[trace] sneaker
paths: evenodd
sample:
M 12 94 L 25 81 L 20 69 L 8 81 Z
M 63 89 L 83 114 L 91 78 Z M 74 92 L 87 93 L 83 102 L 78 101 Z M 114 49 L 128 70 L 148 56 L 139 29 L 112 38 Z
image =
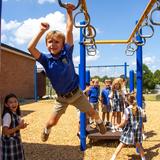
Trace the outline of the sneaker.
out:
M 103 123 L 103 122 L 102 122 L 98 124 L 97 122 L 97 124 L 99 131 L 101 134 L 105 134 L 106 133 L 106 129 L 104 124 Z
M 94 129 L 96 128 L 96 124 L 95 123 L 91 123 L 93 124 L 90 124 L 90 127 Z
M 107 121 L 105 124 L 106 127 L 108 127 L 110 123 L 110 122 Z
M 147 136 L 144 134 L 142 134 L 142 139 L 145 140 L 146 140 Z
M 119 128 L 118 131 L 121 132 L 123 131 L 122 128 Z
M 111 129 L 113 133 L 116 132 L 115 126 L 113 125 Z
M 114 154 L 110 160 L 116 160 L 116 156 Z
M 46 133 L 44 128 L 41 135 L 41 140 L 44 142 L 48 140 L 50 132 Z

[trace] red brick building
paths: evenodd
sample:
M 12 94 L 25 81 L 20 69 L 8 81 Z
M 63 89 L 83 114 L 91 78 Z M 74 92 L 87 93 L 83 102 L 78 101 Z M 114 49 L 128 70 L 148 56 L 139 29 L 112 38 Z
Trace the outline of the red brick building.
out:
M 5 95 L 9 93 L 14 93 L 20 98 L 28 99 L 33 98 L 34 98 L 35 88 L 35 82 L 34 67 L 36 62 L 34 58 L 29 54 L 25 52 L 15 48 L 9 46 L 5 44 L 1 44 L 0 61 L 0 93 L 1 103 L 3 100 Z M 41 94 L 39 95 L 41 96 L 45 95 L 44 89 L 45 87 L 46 86 L 42 85 L 43 88 L 41 89 L 43 92 L 44 93 L 40 93 L 40 90 L 37 93 Z M 42 84 L 42 80 L 45 84 L 44 80 L 46 78 L 44 77 L 43 76 L 43 81 L 40 77 L 41 81 L 41 85 Z M 37 83 L 37 87 L 40 84 Z M 38 80 L 38 75 L 37 78 Z

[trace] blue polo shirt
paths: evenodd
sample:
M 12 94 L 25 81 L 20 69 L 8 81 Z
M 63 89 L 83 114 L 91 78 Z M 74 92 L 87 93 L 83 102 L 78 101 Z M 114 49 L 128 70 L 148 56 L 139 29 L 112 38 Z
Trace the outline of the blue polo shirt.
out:
M 111 104 L 110 103 L 109 95 L 110 93 L 110 88 L 104 88 L 101 93 L 101 97 L 103 98 L 102 104 L 107 105 Z
M 51 54 L 45 54 L 41 53 L 40 57 L 37 60 L 44 68 L 46 72 L 46 74 L 51 82 L 52 85 L 56 92 L 56 93 L 61 94 L 65 94 L 71 91 L 77 87 L 78 87 L 79 83 L 79 78 L 75 71 L 73 62 L 72 58 L 73 50 L 73 46 L 68 45 L 70 44 L 66 44 L 65 43 L 64 48 L 61 52 L 58 57 L 50 53 Z
M 92 103 L 97 103 L 98 102 L 99 94 L 99 88 L 94 86 L 90 87 L 90 89 L 88 93 L 89 98 L 89 102 Z

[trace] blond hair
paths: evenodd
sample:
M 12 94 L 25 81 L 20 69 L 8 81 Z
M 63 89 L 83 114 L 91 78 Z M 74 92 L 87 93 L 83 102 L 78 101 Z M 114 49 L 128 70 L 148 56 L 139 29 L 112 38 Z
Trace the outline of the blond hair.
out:
M 112 83 L 112 90 L 115 91 L 117 89 L 115 87 L 118 83 L 119 87 L 118 91 L 121 92 L 122 92 L 122 86 L 120 82 L 119 81 L 115 81 L 117 82 Z
M 65 36 L 62 32 L 57 30 L 53 30 L 53 31 L 48 32 L 45 39 L 45 40 L 47 44 L 47 40 L 50 39 L 51 39 L 56 36 L 58 38 L 62 39 L 64 44 L 65 42 Z

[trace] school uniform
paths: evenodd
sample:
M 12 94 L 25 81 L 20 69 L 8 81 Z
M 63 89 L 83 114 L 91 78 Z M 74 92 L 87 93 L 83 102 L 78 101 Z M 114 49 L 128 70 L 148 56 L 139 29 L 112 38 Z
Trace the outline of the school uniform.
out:
M 72 58 L 73 52 L 73 47 L 68 44 L 64 44 L 64 46 L 62 50 L 58 56 L 56 56 L 53 54 L 45 54 L 41 53 L 40 57 L 36 60 L 41 63 L 45 70 L 47 76 L 51 82 L 52 86 L 55 91 L 57 95 L 56 101 L 54 105 L 54 109 L 53 111 L 55 115 L 57 115 L 61 116 L 66 110 L 69 104 L 74 106 L 82 112 L 88 112 L 91 106 L 88 100 L 79 87 L 79 78 L 75 71 L 75 70 Z
M 68 45 L 70 44 L 65 44 L 63 49 L 59 55 L 57 56 L 56 56 L 53 54 L 45 54 L 41 53 L 40 57 L 36 60 L 42 64 L 51 83 L 53 87 L 57 94 L 58 95 L 64 95 L 70 92 L 79 86 L 79 78 L 75 71 L 73 62 L 72 58 L 73 50 L 73 46 Z
M 123 110 L 123 99 L 122 94 L 121 96 L 119 92 L 115 90 L 113 93 L 113 96 L 112 101 L 113 105 L 112 108 L 113 112 L 122 112 Z
M 111 111 L 110 100 L 109 96 L 110 92 L 110 88 L 104 88 L 101 93 L 102 101 L 103 109 L 102 107 L 102 112 L 107 113 L 105 112 L 110 112 Z
M 24 152 L 21 139 L 20 132 L 19 130 L 17 131 L 13 134 L 8 136 L 4 135 L 3 134 L 1 138 L 2 142 L 2 160 L 25 160 Z M 9 114 L 8 112 L 4 115 L 3 122 L 3 127 L 5 126 L 10 128 L 14 128 L 19 124 L 20 118 L 20 117 L 15 113 L 10 112 Z M 7 118 L 8 116 L 8 120 L 10 115 L 10 121 L 11 121 L 10 125 L 7 125 L 6 121 L 8 121 Z
M 99 105 L 98 101 L 100 92 L 98 87 L 94 86 L 90 87 L 90 89 L 88 93 L 89 101 L 93 108 L 98 111 L 99 110 L 98 103 Z
M 127 122 L 127 123 L 124 128 L 121 136 L 120 139 L 121 142 L 128 145 L 135 145 L 137 143 L 141 143 L 142 141 L 142 124 L 141 120 L 143 115 L 142 110 L 140 107 L 137 107 L 137 112 L 135 116 L 133 115 L 132 110 L 132 106 L 129 106 L 129 107 L 125 109 L 123 118 L 128 121 Z

